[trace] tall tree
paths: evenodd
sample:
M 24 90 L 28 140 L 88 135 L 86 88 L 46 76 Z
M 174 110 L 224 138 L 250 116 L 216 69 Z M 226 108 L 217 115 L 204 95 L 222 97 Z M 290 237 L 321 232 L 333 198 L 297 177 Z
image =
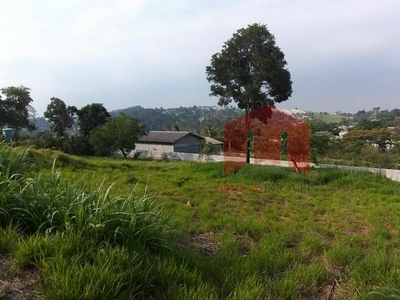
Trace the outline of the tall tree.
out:
M 47 109 L 44 113 L 44 117 L 48 120 L 48 123 L 52 123 L 51 130 L 56 133 L 60 136 L 63 136 L 66 130 L 67 129 L 72 127 L 74 120 L 74 116 L 77 112 L 77 108 L 74 106 L 67 106 L 61 99 L 53 97 L 50 103 L 47 107 Z
M 147 135 L 147 130 L 145 126 L 141 124 L 138 118 L 131 117 L 122 113 L 118 116 L 108 120 L 105 124 L 94 129 L 90 134 L 89 141 L 97 153 L 102 153 L 106 151 L 113 151 L 120 150 L 124 157 L 126 158 L 128 153 L 135 148 L 135 144 L 142 136 Z
M 79 110 L 77 112 L 79 129 L 81 134 L 86 137 L 88 137 L 91 131 L 97 127 L 105 124 L 110 115 L 106 109 L 102 104 L 98 103 L 93 103 L 83 107 Z
M 223 46 L 221 51 L 212 56 L 210 66 L 206 67 L 207 80 L 211 83 L 211 95 L 219 97 L 218 105 L 223 106 L 228 106 L 232 101 L 236 102 L 240 109 L 244 109 L 246 114 L 255 109 L 268 104 L 274 107 L 275 103 L 279 103 L 288 99 L 292 93 L 292 83 L 289 71 L 285 67 L 287 63 L 284 58 L 284 54 L 281 50 L 275 43 L 275 38 L 269 31 L 266 25 L 260 24 L 252 24 L 245 28 L 239 29 Z M 250 140 L 248 135 L 246 149 L 246 162 L 250 162 Z
M 4 101 L 0 99 L 0 108 L 2 112 L 0 115 L 0 126 L 4 126 L 6 124 L 14 129 L 16 137 L 18 136 L 21 129 L 35 130 L 35 125 L 30 121 L 30 117 L 32 117 L 35 112 L 33 108 L 30 104 L 33 100 L 30 95 L 30 89 L 21 85 L 22 86 L 16 87 L 12 86 L 0 89 L 4 97 Z

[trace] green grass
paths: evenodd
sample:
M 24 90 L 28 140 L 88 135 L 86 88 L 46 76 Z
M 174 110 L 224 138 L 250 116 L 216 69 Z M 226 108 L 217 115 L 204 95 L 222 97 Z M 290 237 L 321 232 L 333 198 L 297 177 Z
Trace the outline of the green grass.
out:
M 43 277 L 41 289 L 45 299 L 326 299 L 330 290 L 333 290 L 333 299 L 384 299 L 379 293 L 388 295 L 400 286 L 400 258 L 395 251 L 400 248 L 400 184 L 375 174 L 353 172 L 336 169 L 315 169 L 308 176 L 281 167 L 250 166 L 234 174 L 223 175 L 223 163 L 196 163 L 71 157 L 63 154 L 53 164 L 53 159 L 60 153 L 40 150 L 21 157 L 20 167 L 11 167 L 10 150 L 1 150 L 3 161 L 0 176 L 0 213 L 3 212 L 0 236 L 0 252 L 12 254 L 16 267 L 39 269 Z
M 339 123 L 344 117 L 340 115 L 328 114 L 324 114 L 317 112 L 312 112 L 313 115 L 315 119 L 319 119 L 325 121 L 323 122 L 332 123 Z

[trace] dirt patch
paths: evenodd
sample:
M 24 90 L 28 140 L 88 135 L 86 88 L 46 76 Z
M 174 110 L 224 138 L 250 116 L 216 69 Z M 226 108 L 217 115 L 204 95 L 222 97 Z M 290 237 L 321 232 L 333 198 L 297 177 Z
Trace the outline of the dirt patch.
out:
M 238 249 L 239 253 L 243 256 L 245 256 L 249 255 L 250 251 L 257 243 L 257 241 L 252 237 L 248 235 L 234 234 L 234 236 L 236 240 L 238 243 Z
M 9 256 L 0 255 L 0 299 L 9 300 L 31 300 L 36 299 L 39 294 L 39 286 L 41 278 L 38 271 L 30 269 L 28 270 L 17 270 L 13 269 L 12 260 Z
M 398 231 L 389 221 L 385 219 L 384 222 L 385 227 L 386 227 L 391 235 L 396 235 L 394 236 L 398 235 Z
M 220 248 L 219 240 L 221 236 L 221 234 L 213 232 L 197 233 L 193 232 L 188 234 L 186 241 L 179 247 L 192 250 L 197 251 L 207 256 L 211 257 L 215 257 Z M 258 242 L 256 239 L 247 234 L 240 234 L 234 233 L 233 235 L 237 242 L 238 246 L 238 252 L 243 256 L 249 255 L 250 251 Z
M 372 229 L 370 226 L 364 225 L 356 229 L 355 228 L 351 228 L 345 227 L 347 228 L 342 228 L 342 232 L 346 235 L 367 235 L 371 233 Z
M 189 233 L 188 235 L 188 239 L 185 245 L 182 245 L 183 247 L 199 251 L 207 256 L 215 257 L 216 254 L 219 249 L 219 243 L 217 240 L 218 236 L 219 235 L 213 232 L 207 232 L 205 233 Z
M 334 294 L 336 285 L 336 284 L 335 280 L 331 285 L 328 285 L 322 288 L 319 294 L 312 298 L 314 300 L 326 300 L 333 299 Z
M 318 282 L 315 290 L 310 293 L 306 287 L 300 286 L 298 287 L 299 291 L 299 295 L 298 299 L 307 300 L 335 300 L 340 293 L 340 285 L 341 279 L 340 270 L 335 268 L 330 270 L 331 274 L 331 278 L 323 281 L 324 282 Z
M 362 226 L 360 229 L 361 234 L 366 235 L 367 235 L 372 231 L 371 227 L 367 226 Z
M 341 274 L 340 270 L 334 267 L 331 271 L 332 277 L 329 281 L 331 282 L 328 284 L 321 285 L 321 286 L 316 293 L 310 297 L 303 297 L 303 299 L 312 300 L 331 300 L 335 298 L 338 294 L 340 290 Z

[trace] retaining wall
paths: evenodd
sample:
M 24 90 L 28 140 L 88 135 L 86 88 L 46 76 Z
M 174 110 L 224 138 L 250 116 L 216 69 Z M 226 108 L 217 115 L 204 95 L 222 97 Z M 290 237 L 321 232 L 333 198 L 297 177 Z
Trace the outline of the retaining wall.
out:
M 225 160 L 225 156 L 219 155 L 207 155 L 201 154 L 181 153 L 177 152 L 161 153 L 153 153 L 150 151 L 141 151 L 139 158 L 150 158 L 159 159 L 176 160 L 187 161 L 210 162 L 222 162 Z M 347 170 L 351 170 L 369 172 L 378 173 L 384 175 L 388 178 L 392 180 L 400 182 L 400 170 L 362 167 L 349 166 L 339 165 L 321 164 L 317 167 L 324 168 L 337 168 Z M 271 165 L 275 165 L 284 167 L 288 167 L 288 161 L 282 161 L 272 160 L 264 161 L 254 160 L 252 157 L 249 162 L 253 164 Z M 311 166 L 315 166 L 312 163 Z

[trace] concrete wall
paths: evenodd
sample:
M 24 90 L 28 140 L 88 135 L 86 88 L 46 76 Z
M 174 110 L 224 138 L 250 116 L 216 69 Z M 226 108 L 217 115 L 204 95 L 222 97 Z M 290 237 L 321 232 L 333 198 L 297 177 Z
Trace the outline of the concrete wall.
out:
M 225 161 L 226 157 L 221 155 L 208 155 L 188 153 L 170 152 L 163 152 L 165 153 L 146 151 L 141 151 L 139 158 L 153 158 L 158 159 L 179 160 L 186 161 L 209 162 L 221 162 Z M 370 172 L 381 174 L 394 181 L 400 182 L 400 170 L 375 168 L 359 167 L 339 165 L 320 164 L 318 167 L 321 168 L 337 168 L 347 170 Z M 284 167 L 288 167 L 288 161 L 275 161 L 271 160 L 265 161 L 260 162 L 251 158 L 249 163 L 253 163 L 265 165 L 275 165 Z M 133 157 L 133 153 L 129 156 Z M 120 157 L 121 155 L 119 152 L 118 154 Z M 309 165 L 314 166 L 312 163 Z
M 158 144 L 154 144 L 138 143 L 137 141 L 135 150 L 138 151 L 145 151 L 153 153 L 157 157 L 161 157 L 162 153 L 164 153 L 173 152 L 174 150 L 173 145 Z
M 320 167 L 323 168 L 337 168 L 347 170 L 353 170 L 358 171 L 371 172 L 381 174 L 392 180 L 400 182 L 400 170 L 390 169 L 371 168 L 365 167 L 359 167 L 351 166 L 337 165 L 321 164 Z
M 140 150 L 136 149 L 135 152 L 141 152 L 139 159 L 144 159 L 148 158 L 159 159 L 176 160 L 187 161 L 210 162 L 224 162 L 224 156 L 210 155 L 205 155 L 194 153 L 172 152 L 166 152 L 152 151 Z M 134 157 L 134 153 L 130 153 L 130 157 Z M 117 156 L 122 156 L 118 153 L 116 153 Z

